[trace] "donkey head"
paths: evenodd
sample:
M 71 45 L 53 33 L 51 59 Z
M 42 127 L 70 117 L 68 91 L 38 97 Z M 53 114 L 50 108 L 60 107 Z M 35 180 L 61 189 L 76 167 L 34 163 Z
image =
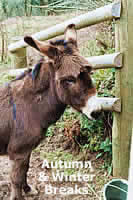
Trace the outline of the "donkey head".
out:
M 91 76 L 91 72 L 92 68 L 88 61 L 80 55 L 77 43 L 77 33 L 74 24 L 71 24 L 66 28 L 64 38 L 65 39 L 61 40 L 51 41 L 48 43 L 41 42 L 27 35 L 24 39 L 25 42 L 39 51 L 44 55 L 48 57 L 49 63 L 49 67 L 53 66 L 52 67 L 52 70 L 54 74 L 55 89 L 58 97 L 62 103 L 70 105 L 77 110 L 84 113 L 85 114 L 90 118 L 91 118 L 90 113 L 91 115 L 92 110 L 91 108 L 91 113 L 88 109 L 88 105 L 90 107 L 96 94 L 96 90 L 92 82 Z

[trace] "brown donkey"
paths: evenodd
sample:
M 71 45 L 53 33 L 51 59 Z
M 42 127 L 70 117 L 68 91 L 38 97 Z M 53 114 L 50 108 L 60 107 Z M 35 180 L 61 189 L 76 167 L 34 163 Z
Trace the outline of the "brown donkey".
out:
M 48 43 L 44 43 L 36 40 L 29 36 L 24 37 L 25 42 L 39 51 L 43 55 L 48 57 L 47 61 L 41 60 L 32 71 L 27 71 L 21 76 L 12 81 L 7 85 L 0 88 L 0 154 L 8 154 L 11 162 L 11 172 L 10 176 L 11 180 L 11 193 L 10 200 L 22 200 L 22 189 L 26 193 L 30 191 L 30 187 L 27 183 L 27 173 L 29 166 L 29 161 L 32 150 L 39 144 L 44 137 L 46 131 L 49 126 L 50 125 L 58 120 L 63 113 L 67 105 L 70 105 L 78 111 L 83 113 L 90 117 L 90 113 L 95 109 L 95 100 L 96 90 L 92 82 L 90 74 L 91 74 L 91 67 L 87 60 L 80 55 L 77 45 L 77 34 L 73 23 L 66 28 L 64 40 L 59 40 Z

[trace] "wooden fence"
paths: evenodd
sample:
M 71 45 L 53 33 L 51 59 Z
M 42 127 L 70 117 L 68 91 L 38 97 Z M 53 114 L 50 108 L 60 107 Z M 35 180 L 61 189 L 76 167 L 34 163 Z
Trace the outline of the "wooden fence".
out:
M 111 4 L 97 9 L 93 11 L 79 16 L 65 22 L 52 27 L 40 32 L 33 35 L 33 37 L 39 40 L 45 40 L 50 39 L 56 36 L 63 34 L 65 29 L 68 24 L 73 23 L 76 25 L 76 29 L 79 29 L 102 22 L 108 20 L 117 19 L 116 26 L 116 53 L 108 55 L 99 56 L 91 57 L 87 58 L 94 68 L 94 69 L 107 68 L 116 68 L 116 82 L 117 96 L 120 98 L 102 98 L 103 102 L 109 105 L 109 107 L 103 106 L 104 110 L 110 110 L 116 111 L 114 115 L 113 133 L 112 137 L 113 153 L 113 172 L 114 176 L 120 177 L 127 178 L 128 174 L 129 161 L 130 149 L 130 139 L 132 131 L 133 107 L 133 60 L 132 56 L 133 48 L 133 41 L 132 36 L 133 26 L 130 25 L 133 18 L 133 5 L 132 0 L 119 0 Z M 11 54 L 13 58 L 13 63 L 18 68 L 22 67 L 26 65 L 26 50 L 27 44 L 22 40 L 17 42 L 10 45 L 8 49 Z M 14 70 L 11 70 L 9 74 L 14 75 L 25 69 L 18 69 Z M 121 10 L 121 4 L 123 9 Z M 123 63 L 123 69 L 121 67 Z M 122 104 L 120 103 L 122 99 Z
M 64 22 L 64 23 L 59 24 L 45 30 L 37 33 L 31 36 L 41 41 L 47 40 L 59 35 L 63 34 L 65 29 L 67 25 L 72 24 L 72 23 L 76 25 L 76 29 L 79 29 L 92 25 L 105 21 L 110 20 L 114 18 L 119 18 L 120 16 L 120 11 L 121 5 L 119 1 L 118 2 L 99 8 L 94 11 L 90 12 L 87 13 L 74 18 Z M 11 55 L 12 65 L 15 66 L 17 67 L 15 68 L 22 68 L 26 66 L 27 64 L 26 54 L 26 50 L 27 44 L 23 41 L 25 40 L 21 40 L 17 42 L 12 44 L 8 47 L 9 51 L 9 52 L 13 53 Z

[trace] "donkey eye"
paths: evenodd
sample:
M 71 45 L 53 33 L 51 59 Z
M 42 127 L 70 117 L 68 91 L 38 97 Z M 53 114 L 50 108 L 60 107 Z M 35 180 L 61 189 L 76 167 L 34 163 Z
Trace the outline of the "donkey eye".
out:
M 70 77 L 67 77 L 62 80 L 61 79 L 61 84 L 62 84 L 64 88 L 68 88 L 68 86 L 70 86 L 75 83 L 76 83 L 76 78 L 72 76 L 68 76 Z
M 71 79 L 67 79 L 66 82 L 70 84 L 75 83 L 77 81 L 73 78 L 69 78 Z
M 64 80 L 67 84 L 72 84 L 76 82 L 76 78 L 72 76 L 70 76 L 68 77 Z
M 76 78 L 72 77 L 68 77 L 62 80 L 61 81 L 62 86 L 67 89 L 68 87 L 69 86 L 70 86 L 75 83 L 76 83 Z

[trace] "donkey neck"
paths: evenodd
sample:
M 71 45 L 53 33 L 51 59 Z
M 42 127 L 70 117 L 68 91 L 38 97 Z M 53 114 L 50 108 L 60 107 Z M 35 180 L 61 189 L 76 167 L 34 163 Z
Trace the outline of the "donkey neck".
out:
M 50 73 L 49 88 L 47 90 L 46 89 L 42 95 L 42 99 L 39 105 L 39 112 L 41 116 L 41 125 L 43 128 L 47 128 L 50 125 L 57 121 L 61 116 L 63 114 L 66 107 L 66 104 L 62 103 L 58 96 L 58 94 L 56 88 L 55 77 L 55 73 L 51 65 L 50 69 Z

